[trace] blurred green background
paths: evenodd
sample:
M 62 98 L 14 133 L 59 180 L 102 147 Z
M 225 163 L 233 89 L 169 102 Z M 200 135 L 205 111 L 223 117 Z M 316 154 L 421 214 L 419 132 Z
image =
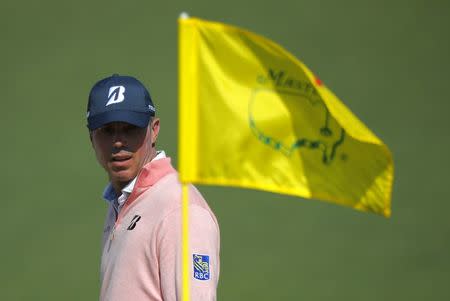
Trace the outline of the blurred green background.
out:
M 87 96 L 94 81 L 114 73 L 135 75 L 149 87 L 162 121 L 159 145 L 177 162 L 177 16 L 184 10 L 195 16 L 240 26 L 265 36 L 282 45 L 309 66 L 391 149 L 394 155 L 396 176 L 393 197 L 393 216 L 388 219 L 325 203 L 255 191 L 214 187 L 200 187 L 218 217 L 221 228 L 221 274 L 218 296 L 220 300 L 450 300 L 450 206 L 448 177 L 450 166 L 450 101 L 448 95 L 450 59 L 450 2 L 429 0 L 369 1 L 354 0 L 294 1 L 115 1 L 22 1 L 2 0 L 0 12 L 1 34 L 1 152 L 1 199 L 0 300 L 98 300 L 99 281 L 100 237 L 106 205 L 100 197 L 107 178 L 97 164 L 87 135 L 85 116 Z

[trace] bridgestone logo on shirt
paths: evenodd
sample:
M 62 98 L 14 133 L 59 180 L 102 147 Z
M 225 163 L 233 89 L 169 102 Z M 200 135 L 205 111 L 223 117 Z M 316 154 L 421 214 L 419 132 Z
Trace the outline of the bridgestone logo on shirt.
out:
M 141 216 L 139 215 L 135 215 L 132 220 L 128 228 L 126 229 L 129 230 L 133 230 L 136 226 L 137 222 L 141 219 Z

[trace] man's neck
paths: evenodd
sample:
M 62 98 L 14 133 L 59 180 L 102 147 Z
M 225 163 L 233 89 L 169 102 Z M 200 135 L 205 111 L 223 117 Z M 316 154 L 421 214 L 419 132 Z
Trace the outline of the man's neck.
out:
M 125 182 L 120 182 L 112 183 L 112 185 L 114 189 L 116 196 L 117 197 L 121 195 L 122 193 L 123 188 L 125 188 L 133 179 L 132 180 Z

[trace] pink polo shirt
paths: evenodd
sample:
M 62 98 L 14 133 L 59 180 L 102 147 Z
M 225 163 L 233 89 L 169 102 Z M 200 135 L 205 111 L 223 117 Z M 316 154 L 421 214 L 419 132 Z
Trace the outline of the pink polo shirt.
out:
M 181 264 L 181 189 L 177 173 L 170 163 L 170 158 L 164 158 L 150 162 L 144 166 L 137 178 L 134 188 L 118 214 L 111 203 L 108 212 L 103 233 L 103 248 L 101 264 L 101 289 L 100 300 L 105 301 L 170 301 L 181 300 L 181 287 L 182 283 Z M 219 227 L 215 216 L 197 189 L 192 184 L 189 188 L 189 244 L 191 301 L 216 300 L 216 292 L 219 276 L 220 263 L 219 259 L 220 239 Z

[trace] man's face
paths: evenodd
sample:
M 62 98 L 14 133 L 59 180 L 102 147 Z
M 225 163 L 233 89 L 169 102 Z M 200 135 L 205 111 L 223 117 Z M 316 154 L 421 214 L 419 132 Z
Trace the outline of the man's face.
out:
M 154 157 L 155 151 L 152 146 L 156 141 L 159 130 L 159 120 L 155 117 L 148 127 L 142 128 L 123 122 L 113 122 L 106 125 L 91 132 L 91 140 L 98 161 L 108 174 L 111 181 L 115 187 L 122 186 L 136 177 L 142 167 Z

